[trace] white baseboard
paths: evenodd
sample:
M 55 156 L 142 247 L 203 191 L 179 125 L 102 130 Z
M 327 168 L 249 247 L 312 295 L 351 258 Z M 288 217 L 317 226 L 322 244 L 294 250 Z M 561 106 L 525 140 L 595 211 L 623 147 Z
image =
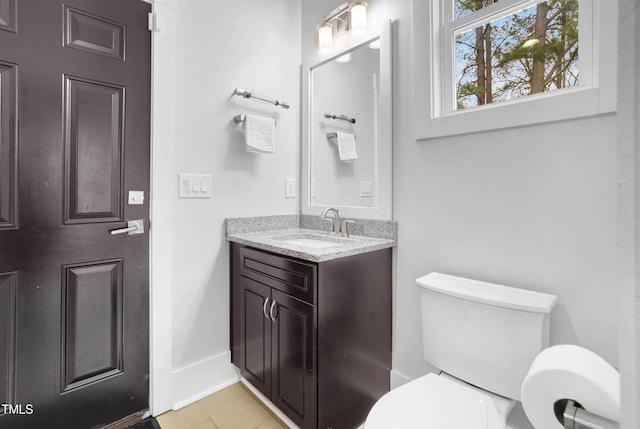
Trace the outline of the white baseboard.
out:
M 394 370 L 393 369 L 390 373 L 390 386 L 391 390 L 392 390 L 404 384 L 408 383 L 411 379 L 400 373 Z
M 177 410 L 193 403 L 207 396 L 233 384 L 240 380 L 239 372 L 231 362 L 231 353 L 228 351 L 180 369 L 172 371 L 172 409 Z

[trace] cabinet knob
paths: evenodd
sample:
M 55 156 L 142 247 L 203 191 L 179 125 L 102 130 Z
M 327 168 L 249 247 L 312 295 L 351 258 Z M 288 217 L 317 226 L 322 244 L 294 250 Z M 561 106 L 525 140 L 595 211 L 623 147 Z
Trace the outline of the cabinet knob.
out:
M 269 314 L 267 312 L 267 307 L 270 299 L 271 298 L 267 297 L 263 305 L 263 313 L 265 317 L 265 318 L 269 319 Z
M 275 300 L 274 299 L 270 308 L 269 313 L 271 319 L 274 323 L 276 321 L 277 313 L 274 317 L 274 310 L 277 309 L 277 304 Z

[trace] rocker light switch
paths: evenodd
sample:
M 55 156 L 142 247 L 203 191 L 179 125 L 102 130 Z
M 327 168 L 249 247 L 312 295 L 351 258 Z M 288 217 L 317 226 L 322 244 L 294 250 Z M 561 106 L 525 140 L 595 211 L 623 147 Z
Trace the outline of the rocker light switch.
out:
M 179 173 L 179 198 L 211 198 L 211 183 L 212 177 L 208 174 L 197 174 Z

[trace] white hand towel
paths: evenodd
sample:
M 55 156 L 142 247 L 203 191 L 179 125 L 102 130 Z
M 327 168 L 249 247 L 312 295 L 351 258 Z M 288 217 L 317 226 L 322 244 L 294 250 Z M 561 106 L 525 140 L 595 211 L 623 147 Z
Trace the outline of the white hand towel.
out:
M 353 134 L 341 132 L 337 132 L 337 142 L 340 160 L 344 162 L 352 162 L 357 159 L 357 155 L 355 137 Z
M 246 115 L 244 123 L 245 139 L 245 148 L 247 152 L 258 153 L 271 153 L 275 152 L 275 120 L 271 118 L 252 115 Z

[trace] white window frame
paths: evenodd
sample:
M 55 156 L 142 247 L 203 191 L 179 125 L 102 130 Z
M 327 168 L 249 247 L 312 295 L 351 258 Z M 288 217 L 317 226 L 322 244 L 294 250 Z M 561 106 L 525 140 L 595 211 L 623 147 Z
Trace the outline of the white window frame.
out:
M 617 13 L 617 0 L 579 0 L 580 83 L 576 87 L 526 96 L 469 109 L 455 110 L 455 70 L 454 39 L 455 35 L 538 3 L 541 0 L 502 0 L 457 20 L 453 19 L 453 0 L 413 0 L 414 72 L 414 135 L 417 140 L 453 135 L 465 134 L 596 115 L 616 111 Z

